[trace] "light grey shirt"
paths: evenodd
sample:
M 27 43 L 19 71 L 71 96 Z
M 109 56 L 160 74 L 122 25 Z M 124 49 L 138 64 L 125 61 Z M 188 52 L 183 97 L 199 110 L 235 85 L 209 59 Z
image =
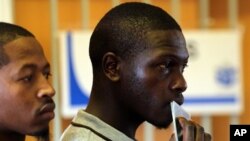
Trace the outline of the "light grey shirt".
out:
M 83 110 L 79 110 L 77 114 L 72 121 L 72 122 L 63 133 L 60 140 L 63 141 L 135 141 L 121 132 L 114 128 L 109 125 L 93 115 L 92 115 L 88 113 Z

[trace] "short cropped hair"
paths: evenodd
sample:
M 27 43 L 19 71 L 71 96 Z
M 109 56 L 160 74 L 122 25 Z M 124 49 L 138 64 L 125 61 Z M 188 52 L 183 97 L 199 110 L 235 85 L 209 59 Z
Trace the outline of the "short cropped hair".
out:
M 90 40 L 89 51 L 90 58 L 92 62 L 93 68 L 97 68 L 101 67 L 102 59 L 103 55 L 107 52 L 112 52 L 118 55 L 123 58 L 129 58 L 148 47 L 145 42 L 145 35 L 148 31 L 157 30 L 173 30 L 171 29 L 182 31 L 179 25 L 167 12 L 160 8 L 155 6 L 144 3 L 136 2 L 128 2 L 119 5 L 115 7 L 108 12 L 104 16 L 97 25 L 93 32 Z
M 9 58 L 5 52 L 5 51 L 3 47 L 6 44 L 21 37 L 34 37 L 34 35 L 32 33 L 20 26 L 16 25 L 10 23 L 0 22 L 0 69 L 5 65 L 9 63 Z

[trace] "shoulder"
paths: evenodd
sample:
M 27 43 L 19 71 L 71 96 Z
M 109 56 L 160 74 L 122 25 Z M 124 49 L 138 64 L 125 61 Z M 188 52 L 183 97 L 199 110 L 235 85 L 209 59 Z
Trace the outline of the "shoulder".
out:
M 86 134 L 85 134 L 86 132 L 84 128 L 81 128 L 75 127 L 71 125 L 69 125 L 65 130 L 62 135 L 60 140 L 63 141 L 79 141 L 84 139 L 84 141 L 88 141 L 87 138 Z
M 105 140 L 101 138 L 94 133 L 90 130 L 85 128 L 78 127 L 71 125 L 63 132 L 63 133 L 61 137 L 60 141 L 105 141 Z

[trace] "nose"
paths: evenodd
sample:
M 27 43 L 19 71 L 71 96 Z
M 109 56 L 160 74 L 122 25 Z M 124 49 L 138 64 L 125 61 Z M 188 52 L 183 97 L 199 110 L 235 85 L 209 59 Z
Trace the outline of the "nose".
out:
M 40 98 L 45 97 L 53 97 L 55 95 L 55 91 L 53 87 L 49 81 L 47 79 L 43 79 L 43 80 L 40 84 L 40 88 L 38 93 L 38 97 Z
M 170 84 L 170 89 L 176 93 L 179 94 L 183 92 L 187 89 L 187 84 L 185 79 L 183 75 L 184 74 L 177 72 L 179 73 L 174 75 L 171 83 Z

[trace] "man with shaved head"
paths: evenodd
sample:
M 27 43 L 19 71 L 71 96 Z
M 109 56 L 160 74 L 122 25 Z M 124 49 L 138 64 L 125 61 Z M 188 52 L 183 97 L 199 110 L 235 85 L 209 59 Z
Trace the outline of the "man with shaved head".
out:
M 176 21 L 166 12 L 160 8 L 149 4 L 137 2 L 129 2 L 118 5 L 107 12 L 94 29 L 90 40 L 89 53 L 93 69 L 93 84 L 91 92 L 89 104 L 85 110 L 80 110 L 74 118 L 69 126 L 64 132 L 61 139 L 63 141 L 130 141 L 135 140 L 136 131 L 141 124 L 146 121 L 159 128 L 168 128 L 172 121 L 171 108 L 170 103 L 174 101 L 181 105 L 185 101 L 182 92 L 186 91 L 187 85 L 183 75 L 183 72 L 188 62 L 189 55 L 186 47 L 186 43 L 180 27 Z M 183 118 L 178 119 L 183 130 L 183 141 L 211 141 L 210 135 L 204 131 L 204 128 L 192 121 L 187 120 Z

